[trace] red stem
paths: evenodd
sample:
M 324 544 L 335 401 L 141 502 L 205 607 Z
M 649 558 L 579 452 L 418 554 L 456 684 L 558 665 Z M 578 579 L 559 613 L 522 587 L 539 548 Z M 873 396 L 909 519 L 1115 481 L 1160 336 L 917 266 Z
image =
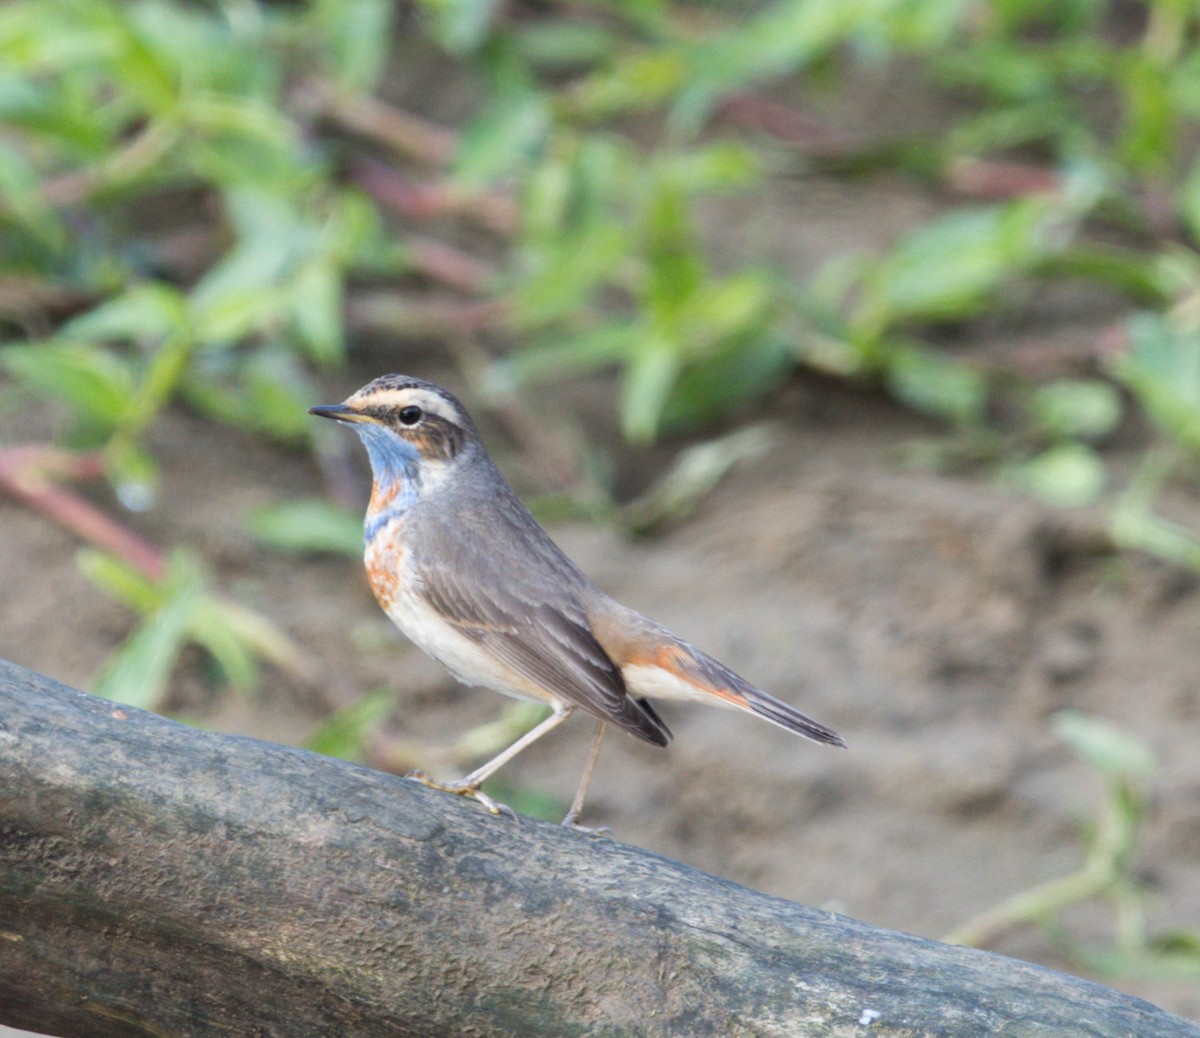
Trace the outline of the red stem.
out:
M 308 97 L 314 108 L 323 116 L 343 129 L 381 144 L 397 153 L 419 162 L 442 166 L 449 161 L 457 146 L 458 136 L 455 132 L 408 113 L 370 95 L 346 93 L 326 82 L 312 81 L 306 84 Z
M 514 233 L 518 220 L 517 208 L 510 194 L 498 191 L 473 192 L 464 191 L 446 183 L 415 180 L 405 176 L 389 165 L 367 156 L 354 161 L 349 168 L 349 177 L 367 192 L 379 203 L 407 219 L 423 223 L 449 217 L 463 217 L 473 219 L 493 232 L 506 237 Z
M 958 193 L 987 200 L 1003 200 L 1031 195 L 1055 192 L 1062 189 L 1062 177 L 1053 170 L 1031 164 L 1000 160 L 960 159 L 951 163 L 945 174 L 947 185 Z
M 54 478 L 95 478 L 103 473 L 103 459 L 96 453 L 79 454 L 35 445 L 25 445 L 0 450 L 0 486 L 24 504 L 40 512 L 82 539 L 125 560 L 153 579 L 160 579 L 166 572 L 165 560 L 157 549 L 72 490 L 56 485 Z
M 415 269 L 427 276 L 451 288 L 473 294 L 482 293 L 497 277 L 491 267 L 460 250 L 436 239 L 409 234 L 405 239 L 410 261 Z

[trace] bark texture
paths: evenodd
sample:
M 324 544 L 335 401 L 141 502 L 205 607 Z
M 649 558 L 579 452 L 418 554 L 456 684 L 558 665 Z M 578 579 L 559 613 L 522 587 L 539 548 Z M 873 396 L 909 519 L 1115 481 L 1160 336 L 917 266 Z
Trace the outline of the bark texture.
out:
M 371 770 L 256 740 L 211 734 L 93 697 L 0 661 L 0 1022 L 75 1038 L 150 1036 L 512 1036 L 637 1035 L 720 1036 L 898 1035 L 1196 1038 L 1200 1030 L 1135 998 L 1023 962 L 898 934 L 754 892 L 613 840 L 576 834 L 550 824 L 490 816 L 471 803 Z

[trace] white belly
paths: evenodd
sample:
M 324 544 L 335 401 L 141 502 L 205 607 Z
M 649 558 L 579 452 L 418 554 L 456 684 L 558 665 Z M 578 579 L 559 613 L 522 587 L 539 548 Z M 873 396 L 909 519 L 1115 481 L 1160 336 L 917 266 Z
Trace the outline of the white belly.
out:
M 696 686 L 657 666 L 651 665 L 631 665 L 623 668 L 622 673 L 629 693 L 636 698 L 662 699 L 702 703 L 711 706 L 721 706 L 733 709 L 740 709 L 736 704 L 722 699 L 710 692 Z
M 482 645 L 445 620 L 427 603 L 410 555 L 406 553 L 397 560 L 393 552 L 389 576 L 381 580 L 379 561 L 369 546 L 365 554 L 367 570 L 380 605 L 395 625 L 416 645 L 447 668 L 456 679 L 466 685 L 487 687 L 515 698 L 555 704 L 560 698 L 526 679 L 497 658 Z

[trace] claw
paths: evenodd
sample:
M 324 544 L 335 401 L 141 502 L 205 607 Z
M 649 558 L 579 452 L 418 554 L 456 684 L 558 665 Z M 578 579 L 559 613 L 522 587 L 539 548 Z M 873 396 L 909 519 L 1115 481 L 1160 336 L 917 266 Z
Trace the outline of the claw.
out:
M 451 791 L 474 798 L 493 815 L 505 814 L 515 821 L 519 820 L 517 815 L 513 809 L 507 805 L 499 802 L 478 790 L 467 787 L 460 787 Z
M 575 832 L 587 835 L 602 835 L 606 834 L 611 835 L 612 831 L 610 826 L 591 827 L 580 825 L 578 821 L 579 815 L 573 811 L 568 813 L 561 823 L 563 827 Z
M 490 813 L 494 815 L 504 814 L 519 822 L 517 814 L 508 806 L 497 801 L 485 794 L 476 786 L 466 783 L 441 783 L 434 780 L 426 773 L 417 768 L 405 774 L 405 778 L 415 780 L 430 788 L 473 799 L 479 803 Z

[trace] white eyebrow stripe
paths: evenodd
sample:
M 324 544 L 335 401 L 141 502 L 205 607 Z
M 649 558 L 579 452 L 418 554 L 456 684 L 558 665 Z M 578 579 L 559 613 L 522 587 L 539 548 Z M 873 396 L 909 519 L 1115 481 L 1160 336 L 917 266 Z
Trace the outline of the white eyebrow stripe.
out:
M 465 420 L 457 408 L 441 395 L 414 386 L 401 389 L 388 389 L 376 390 L 366 394 L 355 393 L 346 403 L 357 408 L 375 407 L 397 410 L 409 406 L 417 406 L 427 413 L 447 420 L 457 425 L 463 425 Z

